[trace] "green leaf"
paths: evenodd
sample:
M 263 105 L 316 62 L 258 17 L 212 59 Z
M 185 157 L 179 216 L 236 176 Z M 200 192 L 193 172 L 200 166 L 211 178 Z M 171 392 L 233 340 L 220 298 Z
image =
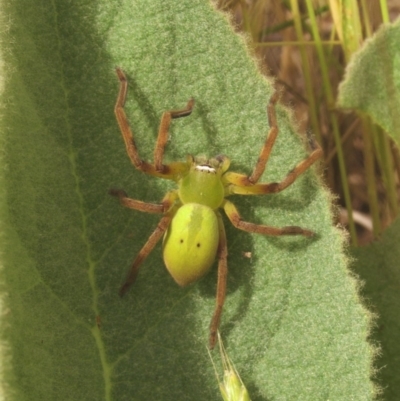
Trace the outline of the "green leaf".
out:
M 378 124 L 400 145 L 400 130 L 398 122 L 398 112 L 400 108 L 400 55 L 399 51 L 400 35 L 400 19 L 394 23 L 383 25 L 373 37 L 365 42 L 364 46 L 354 55 L 346 70 L 345 78 L 339 88 L 338 105 L 343 108 L 349 108 L 356 109 L 367 114 Z
M 232 159 L 232 169 L 250 174 L 268 130 L 265 109 L 272 92 L 271 84 L 260 75 L 241 38 L 235 34 L 224 17 L 203 0 L 106 1 L 52 2 L 33 0 L 22 2 L 7 0 L 3 6 L 7 29 L 2 29 L 6 75 L 2 101 L 2 227 L 3 302 L 8 313 L 3 317 L 2 352 L 12 359 L 5 368 L 3 384 L 9 400 L 219 400 L 220 394 L 207 351 L 208 328 L 215 302 L 217 269 L 196 284 L 181 290 L 163 268 L 160 244 L 145 261 L 133 289 L 121 300 L 117 292 L 131 262 L 157 224 L 159 217 L 125 209 L 106 193 L 111 188 L 124 188 L 131 197 L 148 202 L 159 202 L 171 183 L 141 174 L 130 165 L 113 113 L 118 87 L 114 69 L 117 64 L 128 73 L 130 93 L 126 108 L 142 157 L 151 160 L 162 111 L 183 106 L 192 95 L 197 101 L 192 116 L 174 121 L 165 160 L 181 160 L 189 153 L 214 155 L 224 153 Z M 331 225 L 330 198 L 311 169 L 283 193 L 262 197 L 231 197 L 246 220 L 277 226 L 299 225 L 316 231 L 315 238 L 269 238 L 237 231 L 227 222 L 229 276 L 226 304 L 220 328 L 226 347 L 253 400 L 370 400 L 374 391 L 370 379 L 372 347 L 366 341 L 370 319 L 357 298 L 355 281 L 348 276 L 342 251 L 342 234 Z M 307 154 L 291 125 L 288 111 L 278 108 L 280 132 L 263 180 L 279 181 Z
M 362 288 L 362 295 L 377 317 L 370 339 L 380 347 L 379 356 L 375 364 L 377 372 L 375 378 L 382 389 L 382 398 L 386 401 L 396 401 L 400 392 L 400 384 L 398 379 L 400 374 L 400 346 L 399 342 L 400 334 L 400 319 L 399 315 L 400 305 L 399 295 L 400 291 L 400 219 L 397 219 L 384 233 L 381 239 L 367 247 L 352 249 L 352 255 L 357 259 L 352 267 L 355 273 L 366 283 Z

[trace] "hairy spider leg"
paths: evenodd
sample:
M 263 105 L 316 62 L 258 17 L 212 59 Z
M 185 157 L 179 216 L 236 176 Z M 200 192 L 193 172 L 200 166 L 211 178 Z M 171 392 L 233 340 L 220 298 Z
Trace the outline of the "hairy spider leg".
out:
M 167 193 L 160 204 L 148 203 L 129 198 L 123 190 L 116 190 L 114 189 L 109 191 L 110 195 L 117 197 L 122 205 L 128 208 L 149 213 L 167 213 L 160 221 L 157 226 L 144 245 L 133 262 L 131 267 L 129 270 L 125 281 L 121 287 L 119 292 L 120 296 L 123 296 L 135 281 L 141 264 L 150 253 L 167 229 L 173 217 L 174 213 L 172 206 L 178 197 L 177 191 L 171 191 Z
M 249 195 L 257 195 L 281 192 L 289 186 L 303 173 L 323 155 L 322 150 L 317 144 L 316 147 L 306 159 L 302 160 L 295 168 L 290 171 L 282 181 L 270 183 L 258 183 L 250 186 L 242 184 L 242 175 L 235 173 L 229 175 L 226 180 L 231 183 L 229 190 L 230 194 Z
M 163 165 L 162 162 L 164 151 L 168 137 L 168 132 L 171 120 L 174 119 L 187 116 L 191 114 L 194 104 L 194 100 L 190 99 L 184 109 L 164 112 L 162 117 L 157 140 L 154 152 L 154 164 L 149 163 L 141 159 L 125 112 L 124 107 L 127 95 L 128 85 L 126 76 L 121 68 L 116 68 L 116 73 L 120 83 L 120 88 L 114 110 L 119 127 L 123 137 L 128 155 L 133 165 L 139 170 L 145 173 L 167 179 L 173 179 L 182 172 L 187 171 L 187 163 L 183 162 L 173 162 L 167 165 Z
M 322 150 L 315 140 L 311 140 L 312 151 L 306 159 L 301 162 L 292 170 L 291 170 L 283 181 L 279 183 L 263 184 L 256 184 L 264 172 L 270 155 L 278 134 L 279 130 L 277 122 L 276 105 L 279 98 L 278 92 L 275 92 L 271 97 L 267 107 L 267 115 L 270 128 L 259 156 L 256 164 L 251 175 L 249 176 L 243 174 L 232 172 L 227 172 L 224 176 L 224 181 L 233 185 L 230 189 L 230 193 L 252 195 L 280 192 L 291 184 L 318 159 L 322 156 Z M 238 187 L 245 187 L 244 189 L 236 188 Z
M 227 242 L 225 230 L 221 215 L 217 212 L 218 223 L 219 227 L 219 242 L 217 254 L 218 256 L 218 277 L 217 284 L 216 303 L 214 313 L 210 325 L 209 348 L 213 349 L 216 343 L 217 337 L 218 328 L 220 324 L 221 317 L 225 300 L 226 292 L 228 268 L 227 263 L 228 250 L 227 249 Z
M 256 164 L 252 173 L 249 177 L 246 177 L 247 181 L 243 182 L 243 185 L 251 185 L 257 183 L 264 171 L 277 136 L 279 132 L 279 129 L 277 123 L 276 108 L 276 104 L 280 95 L 276 91 L 271 97 L 268 104 L 267 109 L 267 114 L 269 126 L 270 128 L 265 140 L 265 142 L 262 148 Z
M 162 116 L 160 124 L 158 136 L 154 152 L 154 166 L 158 172 L 164 172 L 166 166 L 164 166 L 162 162 L 165 148 L 169 135 L 169 129 L 172 119 L 175 119 L 188 116 L 191 114 L 194 106 L 194 100 L 195 99 L 191 98 L 184 109 L 180 110 L 165 111 Z
M 157 243 L 160 240 L 167 229 L 172 219 L 172 216 L 166 215 L 161 219 L 156 228 L 150 236 L 145 244 L 139 252 L 137 256 L 133 262 L 125 281 L 121 287 L 118 294 L 122 297 L 127 292 L 130 287 L 135 281 L 141 264 L 150 253 Z
M 243 220 L 234 204 L 226 199 L 222 206 L 229 220 L 230 220 L 234 227 L 247 232 L 273 236 L 292 235 L 302 235 L 308 237 L 313 236 L 315 232 L 296 226 L 286 226 L 280 228 L 257 224 L 249 222 Z
M 109 194 L 118 198 L 122 206 L 132 209 L 144 212 L 151 213 L 166 213 L 170 209 L 172 205 L 179 196 L 177 191 L 175 190 L 168 192 L 160 204 L 150 203 L 145 202 L 129 198 L 124 190 L 114 189 L 109 190 Z

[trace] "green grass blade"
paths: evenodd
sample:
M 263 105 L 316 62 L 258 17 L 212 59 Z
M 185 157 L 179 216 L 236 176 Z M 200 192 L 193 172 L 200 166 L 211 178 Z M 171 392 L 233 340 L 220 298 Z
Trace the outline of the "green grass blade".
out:
M 342 145 L 337 116 L 333 111 L 330 111 L 329 117 L 336 148 L 344 199 L 348 215 L 348 222 L 352 245 L 357 245 L 357 239 L 353 215 L 348 178 Z M 324 94 L 326 98 L 327 104 L 333 106 L 335 101 L 329 77 L 327 58 L 323 48 L 315 13 L 314 13 L 311 0 L 307 0 L 306 4 L 310 19 L 310 28 L 314 39 L 316 43 L 315 49 L 317 54 L 322 77 Z

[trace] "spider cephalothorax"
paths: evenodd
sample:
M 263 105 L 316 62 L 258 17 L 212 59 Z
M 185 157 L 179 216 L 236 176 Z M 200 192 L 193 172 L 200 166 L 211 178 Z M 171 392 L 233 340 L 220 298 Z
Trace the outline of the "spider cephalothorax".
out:
M 234 204 L 226 198 L 232 194 L 245 195 L 256 195 L 280 192 L 290 185 L 322 155 L 322 151 L 316 143 L 310 155 L 296 166 L 282 181 L 271 183 L 257 183 L 263 173 L 278 132 L 275 107 L 278 97 L 277 92 L 271 97 L 267 112 L 270 129 L 253 172 L 250 176 L 229 171 L 230 159 L 220 155 L 210 159 L 203 156 L 188 156 L 186 161 L 163 164 L 163 156 L 168 137 L 170 120 L 190 115 L 194 106 L 194 100 L 190 99 L 185 109 L 165 112 L 162 117 L 154 154 L 154 163 L 149 163 L 140 159 L 124 109 L 127 91 L 127 80 L 122 70 L 118 68 L 116 72 L 120 83 L 120 89 L 115 108 L 116 117 L 132 164 L 142 172 L 162 178 L 173 180 L 177 183 L 177 189 L 168 192 L 160 204 L 147 203 L 129 198 L 123 190 L 111 190 L 110 194 L 119 198 L 121 204 L 132 209 L 150 213 L 164 214 L 158 225 L 138 254 L 120 291 L 122 296 L 135 281 L 140 265 L 163 236 L 163 258 L 166 266 L 171 275 L 179 285 L 185 286 L 197 280 L 208 272 L 218 255 L 218 277 L 216 305 L 210 328 L 209 347 L 214 348 L 225 297 L 227 273 L 227 245 L 225 231 L 219 209 L 223 209 L 228 218 L 235 227 L 248 232 L 274 236 L 287 235 L 295 235 L 312 236 L 314 232 L 297 226 L 273 227 L 243 221 Z
M 178 192 L 180 201 L 184 204 L 189 203 L 198 203 L 209 207 L 214 210 L 220 207 L 225 196 L 226 191 L 222 176 L 229 166 L 229 161 L 225 156 L 222 160 L 212 159 L 208 160 L 202 157 L 194 158 L 188 155 L 189 165 L 188 171 L 182 174 L 178 181 Z

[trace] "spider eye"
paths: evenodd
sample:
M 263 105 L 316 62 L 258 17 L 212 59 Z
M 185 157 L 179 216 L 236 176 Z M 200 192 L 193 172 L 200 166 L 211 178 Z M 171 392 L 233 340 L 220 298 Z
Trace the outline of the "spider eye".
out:
M 216 174 L 216 172 L 215 168 L 214 168 L 209 165 L 204 164 L 202 165 L 197 165 L 195 168 L 196 171 L 204 172 L 214 174 Z

